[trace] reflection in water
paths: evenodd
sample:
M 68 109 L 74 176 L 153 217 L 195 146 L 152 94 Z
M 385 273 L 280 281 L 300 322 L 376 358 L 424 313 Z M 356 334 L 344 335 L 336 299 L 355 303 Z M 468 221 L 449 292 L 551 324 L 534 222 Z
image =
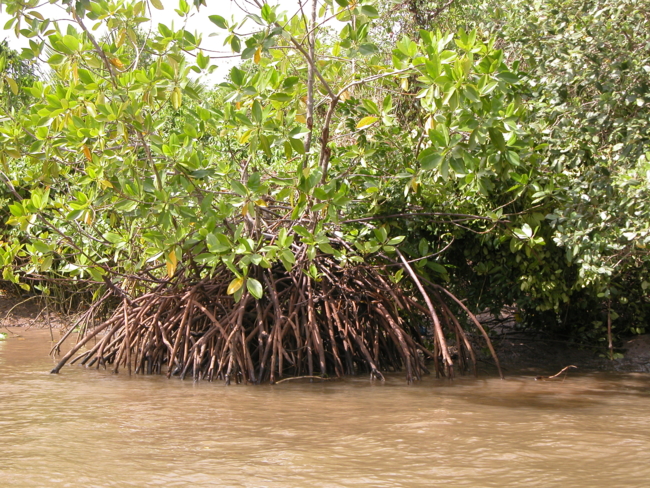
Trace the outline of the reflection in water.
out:
M 321 383 L 288 382 L 274 387 L 183 382 L 157 377 L 130 377 L 73 366 L 64 368 L 60 375 L 48 375 L 52 362 L 48 357 L 49 331 L 27 331 L 23 341 L 10 337 L 0 348 L 0 485 L 15 487 L 229 486 L 238 487 L 467 486 L 476 487 L 535 486 L 543 487 L 648 486 L 650 467 L 645 459 L 650 449 L 650 377 L 641 375 L 571 374 L 565 382 L 535 382 L 532 377 L 458 379 L 452 382 L 430 378 L 409 387 L 400 375 L 388 379 L 385 384 L 371 384 L 365 377 Z

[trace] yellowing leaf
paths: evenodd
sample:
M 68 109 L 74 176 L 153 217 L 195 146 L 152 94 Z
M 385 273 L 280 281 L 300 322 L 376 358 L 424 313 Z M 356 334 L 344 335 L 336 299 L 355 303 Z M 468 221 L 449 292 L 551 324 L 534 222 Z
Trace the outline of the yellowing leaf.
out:
M 430 117 L 426 120 L 425 127 L 425 131 L 427 131 L 435 128 L 435 122 L 433 118 L 434 117 Z
M 238 140 L 240 143 L 241 144 L 246 144 L 249 140 L 251 136 L 253 131 L 252 130 L 248 130 L 239 136 Z
M 295 120 L 300 123 L 306 124 L 307 121 L 305 116 L 302 114 L 298 114 L 295 116 Z
M 9 85 L 10 88 L 14 95 L 17 95 L 18 93 L 18 87 L 15 81 L 12 79 L 8 77 L 5 78 L 5 79 Z
M 90 150 L 87 146 L 84 145 L 83 147 L 83 151 L 84 155 L 88 161 L 92 161 L 92 154 Z
M 255 53 L 254 56 L 254 62 L 255 64 L 259 64 L 261 57 L 261 48 L 258 48 Z
M 166 258 L 166 265 L 169 278 L 170 276 L 171 278 L 174 274 L 177 266 L 177 259 L 175 250 L 171 250 L 168 254 Z
M 105 188 L 114 188 L 113 184 L 109 181 L 107 180 L 100 180 L 100 184 Z
M 116 42 L 116 46 L 119 47 L 123 45 L 126 37 L 126 31 L 125 29 L 121 29 L 118 35 L 117 41 Z
M 363 118 L 358 122 L 358 123 L 356 127 L 357 129 L 361 129 L 365 127 L 369 126 L 376 122 L 380 118 L 372 116 L 368 116 Z
M 159 0 L 150 0 L 151 5 L 155 8 L 159 10 L 164 10 L 164 8 L 161 1 Z
M 243 286 L 244 280 L 243 278 L 236 278 L 231 281 L 231 282 L 228 287 L 227 292 L 228 295 L 231 295 L 235 293 Z
M 179 109 L 182 103 L 182 95 L 181 91 L 179 87 L 175 87 L 172 93 L 171 98 L 172 105 L 175 110 Z
M 109 60 L 111 64 L 121 70 L 124 70 L 124 66 L 120 59 L 113 57 L 109 59 Z
M 411 181 L 411 187 L 413 190 L 413 191 L 417 192 L 417 191 L 419 184 L 418 180 L 416 178 L 412 178 Z
M 91 102 L 85 102 L 85 104 L 88 114 L 89 115 L 94 118 L 97 117 L 97 113 L 94 104 Z
M 262 199 L 260 199 L 255 201 L 255 204 L 260 207 L 267 207 L 267 203 Z

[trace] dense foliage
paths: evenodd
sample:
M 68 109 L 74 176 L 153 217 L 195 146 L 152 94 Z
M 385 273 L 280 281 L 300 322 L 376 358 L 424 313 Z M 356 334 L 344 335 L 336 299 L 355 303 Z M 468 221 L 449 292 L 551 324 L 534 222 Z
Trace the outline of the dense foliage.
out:
M 517 65 L 528 114 L 528 131 L 534 138 L 539 159 L 526 167 L 531 172 L 509 192 L 518 198 L 513 209 L 538 217 L 530 222 L 530 230 L 544 243 L 525 256 L 516 252 L 517 242 L 471 235 L 454 261 L 465 268 L 467 281 L 476 302 L 497 309 L 505 303 L 517 303 L 529 324 L 563 329 L 579 339 L 591 338 L 604 340 L 608 317 L 621 332 L 644 333 L 648 318 L 648 244 L 650 157 L 648 142 L 650 63 L 648 26 L 650 11 L 647 6 L 637 1 L 541 0 L 532 2 L 458 2 L 447 5 L 442 17 L 430 19 L 420 14 L 398 19 L 404 30 L 414 30 L 414 26 L 458 25 L 495 34 L 507 59 Z M 415 0 L 407 2 L 410 12 L 435 8 L 434 2 Z

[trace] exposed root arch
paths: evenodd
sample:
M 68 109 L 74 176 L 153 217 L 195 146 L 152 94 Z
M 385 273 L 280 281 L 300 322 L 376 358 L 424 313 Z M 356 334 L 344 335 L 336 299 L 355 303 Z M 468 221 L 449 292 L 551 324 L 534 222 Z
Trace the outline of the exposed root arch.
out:
M 412 382 L 429 373 L 425 359 L 433 359 L 435 374 L 452 377 L 454 366 L 446 337 L 455 338 L 460 368 L 476 370 L 475 354 L 459 322 L 436 289 L 426 288 L 406 262 L 405 266 L 416 286 L 415 290 L 390 284 L 377 269 L 364 266 L 342 267 L 332 258 L 323 255 L 315 262 L 321 276 L 317 281 L 296 267 L 290 272 L 257 268 L 255 278 L 266 285 L 264 296 L 258 301 L 245 291 L 238 302 L 227 291 L 230 278 L 220 270 L 212 277 L 194 281 L 183 273 L 153 291 L 132 300 L 123 299 L 113 315 L 95 327 L 83 327 L 78 343 L 64 356 L 51 372 L 56 373 L 68 362 L 79 362 L 89 367 L 111 366 L 116 373 L 121 368 L 137 374 L 163 374 L 209 381 L 220 379 L 226 382 L 273 383 L 287 377 L 340 377 L 344 375 L 365 374 L 383 381 L 385 372 L 405 371 L 407 381 Z M 444 288 L 439 287 L 455 302 L 463 304 Z

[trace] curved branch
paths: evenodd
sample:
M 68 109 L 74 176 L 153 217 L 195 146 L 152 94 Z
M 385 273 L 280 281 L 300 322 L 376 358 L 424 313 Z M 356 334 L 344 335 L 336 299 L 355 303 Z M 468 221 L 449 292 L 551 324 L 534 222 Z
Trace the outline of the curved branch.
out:
M 444 360 L 448 365 L 450 378 L 453 378 L 453 364 L 439 319 L 436 313 L 432 303 L 424 287 L 416 274 L 408 262 L 400 251 L 396 250 L 405 268 L 418 288 L 424 299 L 429 311 L 434 324 L 434 328 L 438 339 Z
M 442 286 L 431 283 L 434 287 L 442 291 L 454 300 L 467 314 L 482 334 L 486 341 L 488 347 L 492 356 L 495 361 L 501 380 L 505 378 L 504 377 L 500 364 L 498 357 L 494 349 L 491 341 L 487 333 L 474 314 L 469 310 L 465 304 L 454 295 Z

